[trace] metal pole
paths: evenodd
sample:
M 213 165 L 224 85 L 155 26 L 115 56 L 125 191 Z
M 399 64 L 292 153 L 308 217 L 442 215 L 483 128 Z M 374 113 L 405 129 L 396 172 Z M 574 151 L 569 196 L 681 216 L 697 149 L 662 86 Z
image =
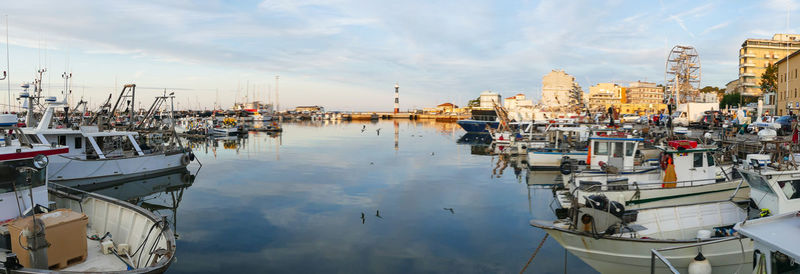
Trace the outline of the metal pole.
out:
M 10 114 L 11 110 L 11 92 L 10 85 L 11 87 L 10 74 L 10 69 L 9 38 L 9 33 L 8 35 L 9 30 L 8 25 L 8 15 L 6 15 L 6 40 L 7 70 L 8 70 L 6 76 L 7 85 L 8 103 L 8 111 Z

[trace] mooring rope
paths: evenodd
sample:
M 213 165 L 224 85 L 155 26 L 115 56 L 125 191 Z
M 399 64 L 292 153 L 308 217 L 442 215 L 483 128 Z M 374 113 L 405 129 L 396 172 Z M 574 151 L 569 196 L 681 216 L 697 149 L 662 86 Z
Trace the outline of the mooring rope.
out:
M 546 233 L 545 235 L 532 255 L 520 272 L 520 274 L 524 273 L 527 268 L 530 264 L 541 248 L 548 237 L 550 235 Z

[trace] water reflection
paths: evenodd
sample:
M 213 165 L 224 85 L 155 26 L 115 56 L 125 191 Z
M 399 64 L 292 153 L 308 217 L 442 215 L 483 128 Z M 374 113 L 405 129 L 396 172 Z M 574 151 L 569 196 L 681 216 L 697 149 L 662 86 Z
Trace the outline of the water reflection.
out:
M 220 272 L 236 273 L 271 272 L 316 273 L 340 272 L 353 273 L 412 273 L 421 272 L 496 273 L 519 272 L 545 233 L 529 227 L 528 220 L 554 218 L 549 205 L 553 198 L 550 190 L 528 187 L 532 176 L 525 170 L 522 158 L 494 155 L 489 152 L 477 156 L 472 145 L 456 145 L 465 133 L 454 123 L 438 123 L 434 121 L 389 121 L 304 121 L 283 123 L 284 132 L 276 136 L 254 131 L 246 138 L 236 140 L 236 149 L 226 149 L 222 140 L 192 142 L 197 158 L 203 163 L 202 174 L 181 197 L 181 211 L 177 213 L 181 234 L 175 261 L 168 271 L 172 273 Z M 555 241 L 548 240 L 528 271 L 535 269 L 537 273 L 563 273 L 564 251 Z M 569 257 L 570 272 L 585 273 L 592 271 L 574 257 Z
M 179 238 L 177 214 L 178 207 L 183 199 L 184 191 L 194 183 L 197 174 L 192 174 L 186 169 L 182 169 L 165 174 L 143 177 L 135 179 L 116 181 L 109 184 L 97 185 L 85 185 L 78 187 L 79 189 L 97 193 L 132 203 L 159 215 L 169 217 L 176 239 Z

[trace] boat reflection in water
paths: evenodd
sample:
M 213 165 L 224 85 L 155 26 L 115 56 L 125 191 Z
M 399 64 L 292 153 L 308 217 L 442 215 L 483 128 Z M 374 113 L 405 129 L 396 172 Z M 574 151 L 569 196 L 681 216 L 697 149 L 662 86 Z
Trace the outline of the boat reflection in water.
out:
M 85 185 L 78 188 L 82 190 L 92 192 L 126 201 L 141 207 L 156 214 L 170 218 L 175 238 L 178 239 L 177 225 L 177 210 L 183 196 L 184 190 L 193 184 L 195 177 L 190 171 L 184 168 L 170 173 L 128 180 L 116 181 L 111 184 L 105 184 L 99 187 L 96 185 Z

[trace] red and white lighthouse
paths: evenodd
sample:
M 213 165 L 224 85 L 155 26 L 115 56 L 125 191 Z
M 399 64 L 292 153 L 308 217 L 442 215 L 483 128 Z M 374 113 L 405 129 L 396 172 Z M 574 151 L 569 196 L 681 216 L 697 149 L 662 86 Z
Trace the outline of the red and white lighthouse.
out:
M 394 106 L 394 114 L 397 114 L 399 111 L 399 84 L 396 83 L 395 87 Z

